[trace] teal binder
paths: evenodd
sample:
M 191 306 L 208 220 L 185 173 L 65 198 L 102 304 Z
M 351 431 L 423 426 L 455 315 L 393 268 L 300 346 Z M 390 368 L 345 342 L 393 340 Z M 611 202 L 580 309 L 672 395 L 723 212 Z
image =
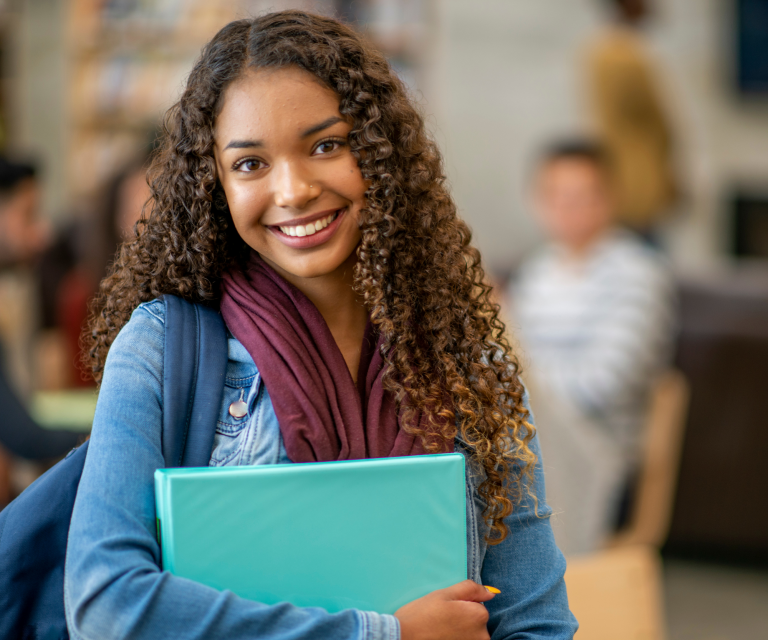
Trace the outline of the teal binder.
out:
M 155 490 L 163 570 L 266 604 L 289 602 L 299 606 L 319 606 L 333 613 L 348 608 L 393 613 L 403 605 L 434 590 L 460 582 L 467 578 L 465 467 L 462 453 L 353 461 L 236 467 L 159 469 L 155 474 Z

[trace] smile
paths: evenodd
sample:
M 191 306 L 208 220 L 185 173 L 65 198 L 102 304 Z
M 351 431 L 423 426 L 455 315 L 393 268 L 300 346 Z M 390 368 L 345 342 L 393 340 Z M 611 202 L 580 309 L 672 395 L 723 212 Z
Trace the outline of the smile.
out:
M 294 237 L 304 237 L 313 235 L 327 227 L 330 224 L 338 217 L 340 211 L 335 211 L 329 215 L 313 222 L 311 222 L 305 225 L 287 226 L 280 226 L 278 227 L 283 234 Z
M 344 207 L 333 211 L 327 211 L 311 216 L 306 216 L 304 220 L 294 220 L 293 224 L 271 225 L 267 227 L 280 242 L 294 249 L 310 249 L 324 244 L 332 238 L 342 223 L 348 208 Z

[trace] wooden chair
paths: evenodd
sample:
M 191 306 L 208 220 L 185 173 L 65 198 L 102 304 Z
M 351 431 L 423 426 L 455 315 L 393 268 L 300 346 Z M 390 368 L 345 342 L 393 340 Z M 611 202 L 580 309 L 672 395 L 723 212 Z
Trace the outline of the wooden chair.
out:
M 670 525 L 689 399 L 689 388 L 685 378 L 679 371 L 671 370 L 659 377 L 652 394 L 651 404 L 644 437 L 644 450 L 641 461 L 640 473 L 628 524 L 609 541 L 608 546 L 615 547 L 640 544 L 660 549 L 666 539 Z
M 662 585 L 661 564 L 658 551 L 648 546 L 638 545 L 604 550 L 593 554 L 569 559 L 565 577 L 570 607 L 580 626 L 574 640 L 666 640 L 665 623 L 662 601 Z
M 575 640 L 664 640 L 666 634 L 662 600 L 663 588 L 659 550 L 667 535 L 670 525 L 689 396 L 688 384 L 682 374 L 676 371 L 669 371 L 660 377 L 654 388 L 644 436 L 644 448 L 636 493 L 628 524 L 611 539 L 606 549 L 593 554 L 569 559 L 565 577 L 571 609 L 581 625 Z

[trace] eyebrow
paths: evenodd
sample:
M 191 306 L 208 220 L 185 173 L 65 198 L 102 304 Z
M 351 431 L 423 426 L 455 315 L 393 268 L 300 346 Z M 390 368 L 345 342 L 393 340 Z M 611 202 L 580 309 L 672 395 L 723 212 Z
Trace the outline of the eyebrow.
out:
M 232 148 L 234 149 L 253 148 L 264 147 L 263 142 L 259 140 L 231 140 L 227 145 L 224 150 Z
M 305 138 L 324 130 L 340 122 L 343 122 L 343 119 L 337 116 L 333 116 L 307 129 L 300 134 L 300 138 Z M 227 145 L 224 150 L 231 149 L 257 148 L 265 146 L 262 140 L 232 140 Z
M 301 134 L 301 138 L 305 138 L 324 130 L 335 124 L 339 122 L 343 122 L 342 118 L 337 116 L 333 116 L 320 123 L 311 127 L 306 130 Z

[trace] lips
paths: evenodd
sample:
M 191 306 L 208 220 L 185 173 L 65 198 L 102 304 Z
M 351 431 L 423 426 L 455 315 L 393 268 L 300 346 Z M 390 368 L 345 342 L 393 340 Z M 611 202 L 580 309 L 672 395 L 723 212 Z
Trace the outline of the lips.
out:
M 316 221 L 303 224 L 288 226 L 278 226 L 279 230 L 284 234 L 294 237 L 300 237 L 311 236 L 325 228 L 336 219 L 340 210 L 338 210 Z
M 303 219 L 292 224 L 276 225 L 271 225 L 267 227 L 279 241 L 290 247 L 298 249 L 305 249 L 320 245 L 328 241 L 335 233 L 348 210 L 346 207 Z

